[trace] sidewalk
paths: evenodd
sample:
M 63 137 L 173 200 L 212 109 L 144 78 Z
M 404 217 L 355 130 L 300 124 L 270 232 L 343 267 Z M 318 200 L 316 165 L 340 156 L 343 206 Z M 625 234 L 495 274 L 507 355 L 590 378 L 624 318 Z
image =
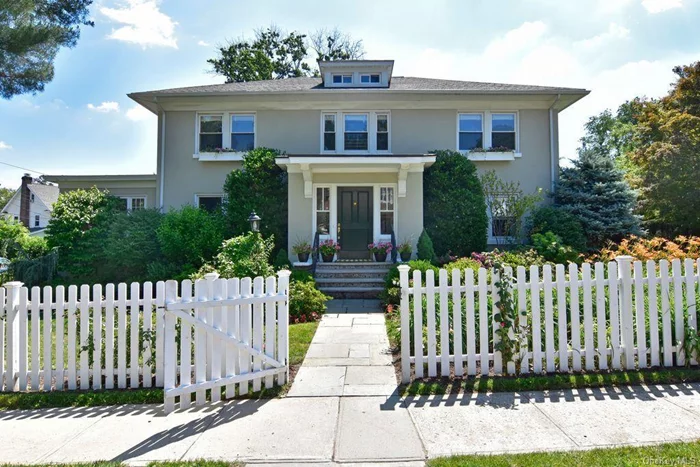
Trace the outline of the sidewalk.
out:
M 426 458 L 453 454 L 519 452 L 550 450 L 568 450 L 700 439 L 700 384 L 550 392 L 448 395 L 400 399 L 394 395 L 396 382 L 381 314 L 331 314 L 324 316 L 303 365 L 287 398 L 261 401 L 233 401 L 164 416 L 161 406 L 131 406 L 0 412 L 0 432 L 3 438 L 0 463 L 34 463 L 123 460 L 138 466 L 150 460 L 207 459 L 239 460 L 252 463 L 298 464 L 312 462 L 316 464 L 397 462 L 401 465 L 422 465 Z

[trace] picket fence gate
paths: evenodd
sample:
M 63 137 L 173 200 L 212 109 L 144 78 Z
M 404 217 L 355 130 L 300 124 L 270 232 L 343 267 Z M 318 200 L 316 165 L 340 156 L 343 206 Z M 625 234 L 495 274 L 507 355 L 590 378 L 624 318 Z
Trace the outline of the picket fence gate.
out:
M 253 389 L 259 389 L 261 378 L 269 388 L 276 374 L 279 385 L 287 379 L 289 271 L 279 271 L 278 278 L 219 279 L 216 274 L 208 274 L 205 279 L 194 281 L 120 284 L 43 287 L 26 288 L 19 282 L 9 282 L 0 287 L 0 391 L 49 391 L 164 387 L 166 408 L 172 410 L 174 399 L 178 395 L 182 408 L 187 406 L 184 395 L 197 390 L 197 404 L 204 404 L 203 392 L 225 384 L 241 383 L 240 390 L 247 392 L 246 381 L 253 380 Z M 219 400 L 220 392 L 210 391 L 210 400 Z M 259 311 L 265 306 L 265 317 L 261 320 Z M 193 370 L 195 383 L 190 383 Z
M 700 296 L 700 260 L 670 261 L 665 260 L 640 262 L 629 256 L 618 256 L 615 262 L 593 264 L 517 267 L 515 275 L 509 266 L 502 271 L 510 280 L 510 295 L 517 309 L 516 326 L 509 332 L 510 339 L 517 340 L 518 350 L 512 361 L 504 362 L 496 346 L 500 341 L 495 329 L 501 325 L 494 320 L 499 299 L 497 271 L 480 268 L 476 274 L 473 270 L 453 270 L 450 279 L 445 269 L 439 270 L 437 286 L 434 271 L 414 271 L 410 279 L 408 265 L 399 266 L 402 380 L 409 383 L 412 375 L 423 379 L 427 365 L 427 377 L 436 377 L 439 362 L 441 376 L 449 376 L 452 369 L 459 376 L 472 375 L 504 374 L 522 373 L 585 371 L 697 365 L 699 343 L 696 304 Z M 692 337 L 690 356 L 682 348 L 687 335 Z

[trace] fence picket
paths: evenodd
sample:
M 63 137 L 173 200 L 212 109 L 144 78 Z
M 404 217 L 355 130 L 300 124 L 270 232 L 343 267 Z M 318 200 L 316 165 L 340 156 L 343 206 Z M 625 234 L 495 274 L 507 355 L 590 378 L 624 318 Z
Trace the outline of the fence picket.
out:
M 142 383 L 144 388 L 148 388 L 152 387 L 152 366 L 151 362 L 154 357 L 153 338 L 152 332 L 153 330 L 153 288 L 151 282 L 145 282 L 143 288 L 143 322 L 142 327 L 144 335 L 143 349 L 142 378 Z
M 460 290 L 461 284 L 461 271 L 455 268 L 452 272 L 452 295 L 453 315 L 454 349 L 454 371 L 456 376 L 463 376 L 463 356 L 462 333 L 462 315 L 461 294 Z
M 568 268 L 569 272 L 570 292 L 570 305 L 571 327 L 572 366 L 574 371 L 580 371 L 582 359 L 581 350 L 580 314 L 579 293 L 579 273 L 578 266 L 574 263 L 570 263 Z
M 19 347 L 18 384 L 19 391 L 27 391 L 28 349 L 29 341 L 28 336 L 28 314 L 29 302 L 28 291 L 26 287 L 19 287 L 19 306 L 16 319 L 19 321 L 19 337 L 18 341 Z
M 675 330 L 673 339 L 676 355 L 676 366 L 683 366 L 685 363 L 685 356 L 682 350 L 682 345 L 685 335 L 684 317 L 683 308 L 683 295 L 682 286 L 683 280 L 681 270 L 681 263 L 679 259 L 673 259 L 672 264 L 674 299 L 674 318 Z
M 449 320 L 448 297 L 447 271 L 444 269 L 440 269 L 439 274 L 440 325 L 440 372 L 441 376 L 450 376 L 450 371 L 449 358 L 450 354 L 449 337 Z
M 501 341 L 500 336 L 496 333 L 497 327 L 501 325 L 500 322 L 496 322 L 495 316 L 498 312 L 498 306 L 500 299 L 499 291 L 496 285 L 500 281 L 499 273 L 495 270 L 491 270 L 491 282 L 489 288 L 492 300 L 491 318 L 490 320 L 491 324 L 493 348 L 493 368 L 496 375 L 502 374 L 502 352 L 496 348 Z
M 688 317 L 688 327 L 693 331 L 694 335 L 697 335 L 697 319 L 695 278 L 695 265 L 693 260 L 687 257 L 684 262 L 685 274 L 686 283 L 685 284 L 686 306 Z M 695 365 L 697 362 L 698 355 L 694 353 L 694 354 L 690 356 L 691 360 L 691 364 Z
M 155 330 L 156 334 L 155 363 L 156 370 L 156 387 L 162 387 L 164 383 L 164 316 L 165 312 L 164 308 L 165 298 L 165 282 L 160 281 L 156 283 L 156 320 L 155 318 L 156 326 Z
M 266 355 L 274 359 L 276 357 L 275 348 L 275 337 L 277 324 L 276 311 L 277 304 L 274 302 L 267 302 L 265 305 L 265 340 L 264 347 Z M 267 295 L 272 296 L 277 293 L 276 278 L 274 276 L 266 278 L 266 291 Z M 274 381 L 272 375 L 265 378 L 265 387 L 270 390 L 273 386 Z M 269 364 L 265 364 L 265 369 L 271 368 Z
M 211 369 L 211 377 L 207 380 L 215 381 L 221 378 L 221 367 L 222 363 L 221 354 L 223 343 L 221 339 L 212 335 L 212 349 L 211 360 L 207 362 Z M 219 280 L 217 274 L 213 280 L 208 279 L 209 292 L 208 296 L 210 300 L 221 300 L 224 295 L 223 287 L 224 279 Z M 222 307 L 211 308 L 213 317 L 211 324 L 215 329 L 222 329 L 221 321 Z M 211 389 L 211 402 L 217 402 L 221 400 L 221 387 L 216 387 Z
M 52 288 L 46 285 L 43 289 L 42 317 L 43 333 L 43 363 L 42 367 L 43 391 L 50 391 L 52 386 L 52 371 L 53 367 L 52 360 L 52 334 L 53 322 L 52 305 L 53 299 Z M 2 369 L 0 364 L 0 388 L 2 388 Z M 2 309 L 2 295 L 0 295 L 0 312 Z M 0 355 L 0 363 L 2 360 L 2 355 Z M 0 327 L 0 335 L 3 333 Z
M 195 341 L 194 346 L 194 364 L 195 383 L 200 384 L 206 382 L 207 350 L 207 335 L 204 329 L 200 326 L 194 328 L 194 337 Z M 195 301 L 207 301 L 208 297 L 208 288 L 205 280 L 199 279 L 194 282 L 194 289 Z M 195 392 L 195 401 L 198 406 L 204 405 L 206 401 L 206 390 L 200 389 Z M 195 308 L 195 318 L 206 322 L 207 316 L 207 309 Z M 171 314 L 167 313 L 166 317 Z
M 67 310 L 68 332 L 68 338 L 67 342 L 68 352 L 67 370 L 68 376 L 68 390 L 75 390 L 77 387 L 77 366 L 76 357 L 77 329 L 77 318 L 76 314 L 77 308 L 77 288 L 74 284 L 68 287 L 68 306 Z
M 9 382 L 7 389 L 5 386 L 5 347 L 6 335 L 5 331 L 7 319 L 9 314 L 9 301 L 6 297 L 6 287 L 0 287 L 0 315 L 5 319 L 0 319 L 0 391 L 9 390 Z
M 539 268 L 533 264 L 530 268 L 531 307 L 532 324 L 533 360 L 533 373 L 542 373 L 542 353 L 541 330 L 540 299 Z
M 140 296 L 140 283 L 133 282 L 130 286 L 129 317 L 130 321 L 130 339 L 129 388 L 137 388 L 139 385 L 139 366 L 140 344 L 140 334 L 139 330 L 140 314 L 139 300 Z
M 596 323 L 598 333 L 597 334 L 596 347 L 598 355 L 598 369 L 608 369 L 607 348 L 607 316 L 606 301 L 605 274 L 604 263 L 598 262 L 594 265 L 595 271 Z
M 240 306 L 240 319 L 239 323 L 241 336 L 240 341 L 247 346 L 251 345 L 251 304 L 246 304 Z M 250 353 L 243 349 L 239 350 L 240 373 L 243 375 L 250 373 L 251 369 L 251 364 Z M 251 279 L 247 277 L 241 280 L 241 296 L 251 296 Z M 247 395 L 249 386 L 247 380 L 239 384 L 239 395 Z
M 102 344 L 103 340 L 102 331 L 102 286 L 99 284 L 94 284 L 92 293 L 93 299 L 93 324 L 92 328 L 93 342 L 93 361 L 92 368 L 93 372 L 92 381 L 92 389 L 102 389 L 102 372 L 103 366 L 101 357 L 102 355 Z
M 663 366 L 668 367 L 673 366 L 673 352 L 672 335 L 671 322 L 670 297 L 669 264 L 667 260 L 662 260 L 659 262 L 660 274 L 660 284 L 662 324 L 663 359 Z
M 618 286 L 618 274 L 617 263 L 613 262 L 608 262 L 608 272 L 610 303 L 610 317 L 611 351 L 612 369 L 621 369 L 620 357 L 621 359 L 620 348 L 619 303 Z
M 180 320 L 180 360 L 179 383 L 182 386 L 191 384 L 192 378 L 192 328 L 190 323 L 184 320 Z M 180 299 L 184 302 L 192 301 L 193 297 L 192 280 L 186 279 L 181 282 Z M 192 394 L 188 393 L 180 396 L 179 405 L 181 409 L 188 409 L 191 405 Z M 187 309 L 183 312 L 193 315 L 193 309 Z
M 424 355 L 423 338 L 422 287 L 422 276 L 421 271 L 417 270 L 413 271 L 414 300 L 413 304 L 414 332 L 414 345 L 415 367 L 415 372 L 416 378 L 423 378 L 424 372 Z
M 163 370 L 164 390 L 165 394 L 164 399 L 164 410 L 167 415 L 175 409 L 175 396 L 169 396 L 168 391 L 176 388 L 176 348 L 175 333 L 176 319 L 173 314 L 169 313 L 164 315 L 164 337 Z M 177 292 L 178 284 L 173 279 L 164 284 L 164 295 L 160 295 L 162 302 L 158 304 L 162 306 L 166 303 L 174 303 L 177 299 Z M 182 396 L 179 401 L 182 405 Z
M 105 350 L 105 389 L 114 389 L 114 348 L 115 344 L 114 340 L 115 336 L 114 327 L 114 307 L 115 289 L 114 284 L 107 284 L 105 287 L 105 342 L 104 346 Z
M 262 303 L 253 304 L 253 349 L 260 351 L 262 351 L 263 324 Z M 262 277 L 256 277 L 253 282 L 254 296 L 263 296 L 264 280 Z M 253 357 L 253 372 L 259 372 L 262 368 L 262 363 L 260 357 Z M 255 378 L 253 381 L 253 392 L 258 392 L 261 388 L 261 382 L 259 378 Z
M 117 376 L 118 388 L 123 389 L 127 387 L 127 358 L 126 354 L 127 320 L 127 284 L 121 282 L 117 287 L 117 336 Z
M 559 367 L 560 371 L 567 372 L 569 367 L 568 346 L 567 324 L 566 297 L 565 277 L 566 273 L 564 265 L 558 264 L 556 268 L 557 311 L 559 360 Z
M 552 372 L 556 371 L 555 362 L 554 327 L 553 322 L 553 305 L 552 282 L 552 272 L 551 265 L 543 265 L 543 272 L 544 301 L 545 311 L 545 337 L 546 359 L 546 368 L 547 372 Z
M 582 265 L 582 281 L 584 308 L 584 342 L 585 370 L 591 370 L 595 369 L 594 354 L 595 356 L 594 341 L 592 299 L 592 292 L 593 286 L 591 276 L 591 267 L 589 262 Z
M 647 290 L 648 294 L 649 312 L 650 363 L 652 367 L 659 366 L 659 359 L 660 355 L 659 346 L 659 328 L 657 304 L 657 289 L 658 283 L 656 267 L 656 263 L 652 260 L 648 260 L 646 263 L 648 285 Z
M 64 356 L 64 350 L 65 328 L 64 323 L 65 287 L 60 285 L 56 287 L 55 295 L 56 309 L 56 339 L 55 337 L 56 352 L 55 356 L 56 360 L 56 367 L 55 390 L 63 390 L 65 383 L 65 377 L 64 373 L 65 369 Z
M 489 330 L 488 295 L 487 272 L 484 268 L 479 268 L 478 275 L 479 316 L 480 351 L 480 357 L 481 375 L 489 375 L 489 349 L 488 336 Z
M 39 389 L 39 383 L 41 340 L 40 332 L 41 330 L 40 311 L 41 299 L 41 289 L 36 286 L 31 288 L 31 317 L 31 349 L 32 347 L 30 368 L 31 376 L 29 383 L 28 388 L 35 390 Z
M 476 375 L 476 338 L 475 327 L 474 300 L 475 296 L 474 281 L 474 271 L 469 268 L 465 270 L 465 286 L 466 316 L 466 332 L 467 354 L 467 374 L 471 376 Z M 414 284 L 416 284 L 416 277 L 419 285 L 420 283 L 420 275 L 419 271 L 414 271 Z M 418 326 L 416 321 L 415 325 Z M 422 345 L 421 352 L 422 354 Z
M 90 388 L 89 379 L 89 365 L 90 331 L 90 311 L 89 307 L 90 295 L 90 286 L 83 284 L 80 288 L 79 319 L 80 328 L 79 333 L 80 357 L 79 384 L 81 391 Z
M 287 299 L 279 304 L 279 333 L 278 337 L 279 347 L 279 361 L 283 363 L 286 367 L 286 372 L 280 374 L 280 384 L 284 384 L 284 381 L 289 381 L 289 340 L 288 336 L 289 324 L 289 283 L 291 272 L 287 270 L 282 270 L 278 272 L 278 282 L 279 294 L 285 296 Z
M 426 310 L 427 314 L 428 340 L 427 344 L 428 348 L 428 376 L 433 377 L 437 376 L 436 359 L 437 350 L 436 347 L 436 335 L 435 296 L 434 272 L 431 270 L 426 271 L 426 291 L 427 301 Z
M 633 263 L 634 271 L 634 289 L 636 332 L 637 363 L 640 368 L 647 368 L 646 332 L 646 323 L 644 297 L 643 272 L 643 266 L 641 261 L 636 261 Z
M 226 349 L 226 376 L 229 377 L 239 374 L 238 368 L 239 362 L 238 348 L 227 344 Z M 239 339 L 239 330 L 238 326 L 239 318 L 239 306 L 232 306 L 226 307 L 227 319 L 227 332 L 236 339 Z M 235 299 L 239 297 L 239 278 L 228 279 L 227 290 L 227 299 Z M 226 398 L 231 398 L 235 397 L 235 384 L 228 384 L 226 387 Z
M 517 276 L 516 281 L 518 292 L 518 320 L 519 332 L 521 333 L 520 348 L 520 363 L 521 373 L 525 374 L 529 373 L 528 344 L 528 339 L 526 331 L 528 327 L 527 306 L 526 269 L 522 266 L 518 266 L 516 274 Z

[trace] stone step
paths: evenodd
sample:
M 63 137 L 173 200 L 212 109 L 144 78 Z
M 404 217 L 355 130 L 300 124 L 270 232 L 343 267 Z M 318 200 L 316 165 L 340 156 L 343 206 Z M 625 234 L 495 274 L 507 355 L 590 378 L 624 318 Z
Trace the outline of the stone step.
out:
M 378 269 L 387 270 L 391 268 L 395 264 L 387 262 L 383 263 L 371 262 L 333 262 L 331 263 L 318 263 L 316 267 L 318 272 L 318 270 L 357 269 Z
M 315 280 L 318 287 L 321 288 L 346 288 L 350 287 L 357 288 L 372 288 L 383 287 L 384 281 L 382 278 L 339 278 L 329 277 L 317 278 Z
M 319 286 L 319 289 L 325 294 L 337 299 L 352 299 L 357 298 L 372 299 L 376 299 L 382 291 L 383 287 L 325 287 Z
M 374 268 L 360 269 L 356 268 L 340 269 L 332 269 L 318 268 L 316 271 L 316 277 L 327 277 L 331 276 L 344 277 L 385 277 L 388 272 L 388 269 L 378 268 Z

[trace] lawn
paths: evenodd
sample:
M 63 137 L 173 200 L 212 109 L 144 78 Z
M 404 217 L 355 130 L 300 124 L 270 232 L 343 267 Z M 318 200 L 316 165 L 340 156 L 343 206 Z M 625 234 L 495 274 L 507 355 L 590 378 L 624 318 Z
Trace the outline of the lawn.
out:
M 159 389 L 131 389 L 129 390 L 74 391 L 37 392 L 25 393 L 0 393 L 0 410 L 49 408 L 58 407 L 88 407 L 123 404 L 150 404 L 163 403 L 163 391 Z M 302 362 L 318 326 L 317 322 L 292 324 L 289 328 L 290 380 L 292 380 L 298 368 Z M 280 387 L 276 387 L 247 395 L 244 397 L 257 398 L 272 398 L 284 395 L 289 388 L 290 384 Z
M 458 456 L 439 458 L 428 461 L 427 467 L 499 467 L 503 466 L 514 467 L 533 467 L 537 466 L 560 467 L 590 466 L 613 467 L 649 465 L 700 465 L 700 441 L 687 443 L 672 443 L 653 446 L 600 449 L 585 451 L 541 453 L 497 455 L 491 456 Z
M 193 461 L 181 461 L 149 462 L 146 467 L 243 467 L 244 463 L 234 462 L 216 461 L 197 460 Z M 100 462 L 84 463 L 56 464 L 33 464 L 31 467 L 52 466 L 59 467 L 121 467 L 127 465 L 122 463 L 106 461 L 98 461 Z M 2 464 L 0 467 L 30 467 L 30 465 L 7 464 Z

